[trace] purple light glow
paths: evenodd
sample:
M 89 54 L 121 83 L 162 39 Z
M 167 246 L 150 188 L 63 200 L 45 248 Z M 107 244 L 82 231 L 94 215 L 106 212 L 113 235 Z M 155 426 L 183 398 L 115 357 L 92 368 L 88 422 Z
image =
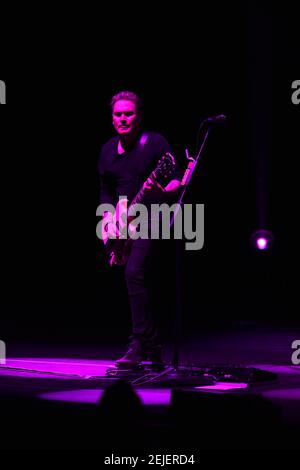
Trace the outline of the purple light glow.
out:
M 218 383 L 210 385 L 194 387 L 197 389 L 204 390 L 219 390 L 223 391 L 240 389 L 244 389 L 248 387 L 248 384 L 246 383 L 236 383 L 222 382 L 218 382 Z
M 47 378 L 61 378 L 58 376 L 72 377 L 76 376 L 79 378 L 88 379 L 94 377 L 104 377 L 106 374 L 106 369 L 113 366 L 114 362 L 110 360 L 95 360 L 48 358 L 11 358 L 6 360 L 5 366 L 0 366 L 0 375 L 18 375 L 31 374 L 32 377 L 37 373 L 49 374 Z
M 274 238 L 271 232 L 267 230 L 263 229 L 261 229 L 254 232 L 251 237 L 251 241 L 253 246 L 257 249 L 262 250 L 260 251 L 266 250 L 270 248 L 273 242 L 273 238 Z
M 39 398 L 48 400 L 77 403 L 97 404 L 103 395 L 104 390 L 87 389 L 80 389 L 82 390 L 59 391 L 40 394 Z M 171 389 L 135 389 L 136 393 L 144 405 L 164 405 L 166 406 L 170 404 L 171 396 Z
M 268 244 L 268 243 L 266 239 L 266 238 L 261 237 L 257 239 L 256 244 L 257 244 L 257 248 L 261 250 L 265 250 L 267 248 Z

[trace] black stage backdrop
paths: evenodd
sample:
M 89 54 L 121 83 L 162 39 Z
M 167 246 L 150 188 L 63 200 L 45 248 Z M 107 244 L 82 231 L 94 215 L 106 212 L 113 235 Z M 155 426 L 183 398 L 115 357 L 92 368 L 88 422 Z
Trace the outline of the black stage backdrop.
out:
M 66 14 L 49 12 L 50 23 L 41 15 L 31 31 L 16 24 L 14 29 L 3 33 L 2 43 L 7 45 L 3 53 L 0 79 L 5 80 L 7 88 L 7 106 L 1 106 L 1 270 L 1 323 L 0 338 L 5 340 L 83 342 L 125 339 L 129 330 L 129 313 L 121 270 L 110 270 L 104 265 L 101 243 L 95 236 L 95 214 L 99 192 L 96 164 L 101 145 L 113 135 L 108 104 L 112 94 L 122 89 L 130 89 L 141 94 L 145 104 L 145 123 L 147 128 L 161 133 L 168 138 L 179 161 L 185 165 L 185 147 L 194 153 L 199 125 L 206 116 L 223 113 L 228 117 L 226 124 L 214 128 L 187 195 L 186 202 L 205 203 L 205 246 L 199 252 L 184 252 L 181 276 L 183 293 L 183 332 L 195 335 L 204 327 L 218 328 L 237 322 L 254 322 L 264 325 L 298 325 L 298 192 L 297 175 L 299 106 L 292 104 L 292 82 L 298 78 L 296 42 L 296 16 L 287 1 L 280 9 L 266 2 L 238 2 L 234 4 L 210 2 L 210 4 L 173 5 L 163 10 L 154 4 L 135 9 L 116 6 L 112 11 L 85 12 L 71 11 Z M 164 242 L 162 253 L 153 275 L 155 279 L 157 310 L 168 338 L 176 303 L 174 244 Z M 272 231 L 275 243 L 269 252 L 256 251 L 250 243 L 251 235 L 260 225 Z

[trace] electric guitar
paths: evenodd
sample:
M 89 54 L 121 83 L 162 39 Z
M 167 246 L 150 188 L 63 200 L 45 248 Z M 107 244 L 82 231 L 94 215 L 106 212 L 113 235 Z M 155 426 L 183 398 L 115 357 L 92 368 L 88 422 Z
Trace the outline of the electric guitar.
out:
M 145 198 L 146 192 L 143 185 L 128 207 L 127 208 L 128 200 L 126 199 L 120 199 L 116 207 L 114 215 L 110 218 L 108 222 L 102 224 L 102 237 L 110 266 L 117 265 L 125 265 L 129 256 L 133 238 L 128 237 L 127 228 L 130 224 L 130 229 L 134 231 L 135 227 L 132 223 L 135 217 L 131 215 L 134 211 L 134 207 L 138 204 L 142 204 Z M 156 167 L 152 172 L 149 177 L 154 183 L 156 182 L 161 185 L 174 172 L 176 164 L 175 159 L 170 153 L 165 153 L 159 161 Z M 108 232 L 108 223 L 113 225 L 114 238 L 109 237 Z

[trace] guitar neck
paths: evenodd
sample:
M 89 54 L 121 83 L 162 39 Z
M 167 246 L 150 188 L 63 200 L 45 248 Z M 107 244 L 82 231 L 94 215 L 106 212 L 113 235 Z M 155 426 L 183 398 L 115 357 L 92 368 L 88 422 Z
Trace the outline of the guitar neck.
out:
M 134 205 L 142 203 L 142 202 L 144 199 L 146 191 L 145 190 L 142 185 L 140 190 L 130 204 L 128 210 L 132 208 Z M 154 170 L 149 177 L 150 178 L 154 181 L 156 180 L 156 174 L 155 170 Z

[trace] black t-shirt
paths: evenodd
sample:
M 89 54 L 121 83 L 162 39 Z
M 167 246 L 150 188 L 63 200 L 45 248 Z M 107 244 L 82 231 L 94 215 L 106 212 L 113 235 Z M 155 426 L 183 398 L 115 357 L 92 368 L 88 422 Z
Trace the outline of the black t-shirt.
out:
M 117 136 L 109 140 L 102 148 L 100 155 L 98 168 L 100 177 L 101 188 L 100 197 L 100 203 L 109 203 L 115 205 L 119 196 L 126 196 L 131 201 L 141 188 L 143 184 L 150 175 L 163 155 L 168 152 L 172 153 L 172 149 L 166 139 L 158 133 L 148 132 L 142 135 L 147 137 L 144 146 L 142 143 L 143 139 L 139 138 L 131 150 L 118 155 L 118 147 L 119 137 Z M 164 186 L 170 179 L 176 179 L 181 180 L 182 174 L 178 166 L 174 173 L 166 180 Z M 144 203 L 157 202 L 161 202 L 156 200 L 149 195 Z

